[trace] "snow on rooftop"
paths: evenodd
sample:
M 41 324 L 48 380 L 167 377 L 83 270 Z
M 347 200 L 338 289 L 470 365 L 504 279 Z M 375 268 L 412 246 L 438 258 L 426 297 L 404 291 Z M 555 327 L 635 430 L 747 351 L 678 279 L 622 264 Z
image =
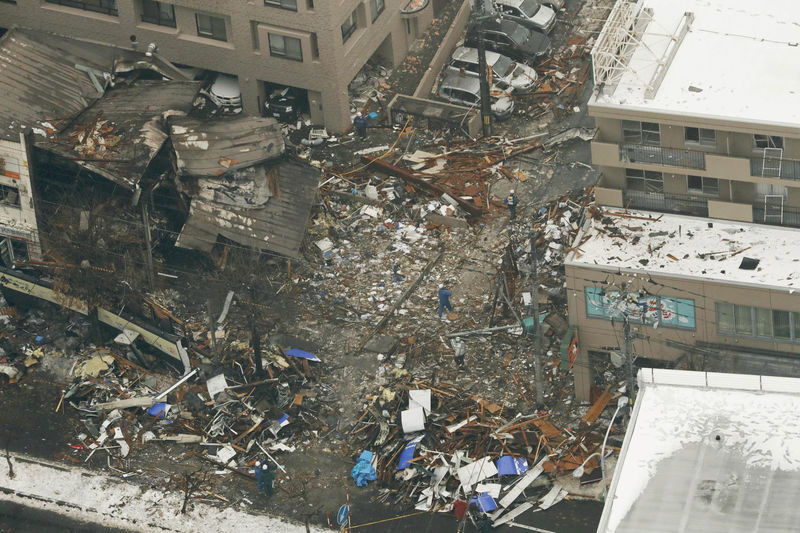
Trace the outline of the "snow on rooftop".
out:
M 721 119 L 731 118 L 744 121 L 797 127 L 800 122 L 800 48 L 800 2 L 794 0 L 639 0 L 643 7 L 653 9 L 653 17 L 642 38 L 646 46 L 639 45 L 619 83 L 614 87 L 606 87 L 602 95 L 592 98 L 591 105 L 610 105 L 660 113 L 690 115 Z M 645 88 L 656 67 L 656 56 L 660 57 L 685 12 L 692 12 L 695 17 L 668 70 L 654 98 L 645 99 Z
M 639 377 L 640 387 L 634 410 L 598 531 L 613 533 L 652 531 L 666 532 L 679 531 L 688 523 L 691 531 L 795 531 L 800 512 L 795 504 L 788 503 L 800 497 L 800 428 L 795 419 L 800 406 L 800 379 L 666 370 L 641 369 Z M 778 387 L 769 387 L 770 380 L 781 381 Z
M 574 250 L 565 258 L 568 265 L 637 270 L 659 274 L 701 278 L 721 281 L 792 289 L 800 286 L 800 230 L 773 226 L 641 211 L 624 210 L 620 208 L 604 208 L 601 219 L 588 219 L 573 244 Z M 741 269 L 743 258 L 756 259 L 758 263 L 754 270 Z

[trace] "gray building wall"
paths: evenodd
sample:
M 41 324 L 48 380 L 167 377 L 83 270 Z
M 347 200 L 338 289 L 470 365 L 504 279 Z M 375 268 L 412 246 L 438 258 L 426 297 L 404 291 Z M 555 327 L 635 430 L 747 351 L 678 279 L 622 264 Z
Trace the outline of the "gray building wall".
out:
M 414 27 L 423 32 L 432 18 L 432 4 L 412 16 L 400 14 L 408 0 L 385 0 L 385 10 L 373 21 L 371 0 L 297 0 L 297 12 L 266 5 L 260 0 L 173 0 L 177 28 L 141 22 L 141 0 L 117 0 L 118 17 L 36 0 L 18 0 L 16 4 L 0 2 L 0 25 L 6 27 L 17 26 L 126 47 L 131 47 L 131 36 L 135 36 L 140 48 L 156 42 L 160 54 L 172 62 L 227 73 L 238 77 L 242 92 L 244 112 L 261 115 L 265 96 L 264 82 L 295 86 L 308 90 L 311 115 L 314 122 L 323 122 L 331 131 L 342 131 L 351 125 L 347 85 L 372 55 L 378 52 L 387 67 L 399 63 L 417 35 L 408 33 L 403 17 L 416 19 Z M 268 33 L 298 38 L 301 42 L 303 61 L 270 55 Z M 197 12 L 225 18 L 227 42 L 199 36 L 195 16 Z M 358 13 L 357 29 L 344 43 L 340 26 L 354 10 Z M 312 52 L 312 41 L 316 37 L 318 58 Z

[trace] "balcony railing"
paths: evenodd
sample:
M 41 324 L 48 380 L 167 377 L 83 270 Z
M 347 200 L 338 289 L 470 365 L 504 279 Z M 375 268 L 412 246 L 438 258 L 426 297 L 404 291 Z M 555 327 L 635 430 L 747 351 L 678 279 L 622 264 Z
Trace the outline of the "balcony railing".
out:
M 765 217 L 764 214 L 765 206 L 763 201 L 753 204 L 753 221 L 757 223 L 793 227 L 800 227 L 800 209 L 797 208 L 784 206 L 780 209 L 771 207 L 769 209 L 769 216 Z M 777 213 L 783 211 L 780 217 L 776 216 Z
M 695 198 L 687 195 L 643 192 L 639 191 L 625 190 L 623 193 L 623 202 L 626 207 L 661 212 L 685 214 L 693 216 L 708 217 L 708 206 L 707 201 Z
M 800 179 L 800 161 L 791 159 L 767 158 L 750 158 L 750 167 L 752 176 L 767 177 L 774 177 L 784 179 Z
M 703 152 L 636 144 L 622 144 L 620 147 L 620 161 L 625 162 L 658 165 L 704 170 L 706 168 L 705 163 L 705 153 Z

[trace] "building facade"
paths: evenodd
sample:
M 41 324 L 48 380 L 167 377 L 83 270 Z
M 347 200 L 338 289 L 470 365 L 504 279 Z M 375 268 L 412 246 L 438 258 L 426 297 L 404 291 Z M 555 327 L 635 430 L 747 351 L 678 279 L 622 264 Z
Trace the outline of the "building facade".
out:
M 796 80 L 800 78 L 800 48 L 796 31 L 788 28 L 785 20 L 800 20 L 800 6 L 785 0 L 768 0 L 758 3 L 741 0 L 712 0 L 702 3 L 689 0 L 618 1 L 592 51 L 595 91 L 589 103 L 589 112 L 595 119 L 598 132 L 592 144 L 592 161 L 603 174 L 596 192 L 599 204 L 800 227 L 800 93 L 796 89 Z
M 245 113 L 261 116 L 268 91 L 276 85 L 295 87 L 307 94 L 311 120 L 335 131 L 342 131 L 350 125 L 350 108 L 347 85 L 371 57 L 388 67 L 399 63 L 416 37 L 426 28 L 433 16 L 430 2 L 410 2 L 406 0 L 336 0 L 332 2 L 316 0 L 175 0 L 169 3 L 146 0 L 0 0 L 0 25 L 34 29 L 124 47 L 144 49 L 154 42 L 159 53 L 172 62 L 238 77 Z
M 800 270 L 800 252 L 796 247 L 797 229 L 764 225 L 718 221 L 688 216 L 607 208 L 598 216 L 585 221 L 565 262 L 565 268 L 571 340 L 578 339 L 570 363 L 575 379 L 576 397 L 588 401 L 597 362 L 624 364 L 629 351 L 640 361 L 671 366 L 680 360 L 687 368 L 728 372 L 753 372 L 800 377 Z M 629 329 L 630 351 L 626 346 L 625 321 Z
M 29 148 L 24 135 L 20 133 L 18 142 L 0 138 L 0 264 L 10 268 L 14 268 L 14 263 L 41 259 L 41 244 L 39 236 L 29 164 Z

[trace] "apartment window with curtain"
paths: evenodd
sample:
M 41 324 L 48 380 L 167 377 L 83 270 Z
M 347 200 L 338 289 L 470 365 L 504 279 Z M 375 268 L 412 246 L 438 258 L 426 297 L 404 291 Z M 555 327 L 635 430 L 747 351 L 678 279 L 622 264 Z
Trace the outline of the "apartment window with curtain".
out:
M 270 33 L 268 34 L 270 49 L 270 55 L 299 61 L 303 60 L 302 48 L 300 39 Z
M 141 6 L 142 10 L 141 18 L 142 22 L 175 28 L 176 24 L 173 5 L 168 3 L 151 0 L 142 0 Z
M 660 145 L 660 129 L 659 124 L 655 123 L 622 120 L 623 143 L 635 144 Z
M 197 34 L 199 36 L 221 41 L 227 41 L 226 28 L 224 18 L 198 13 L 196 14 Z
M 663 176 L 661 172 L 639 170 L 637 169 L 625 169 L 626 185 L 627 189 L 636 191 L 654 193 L 663 193 Z
M 47 3 L 55 4 L 100 13 L 117 16 L 118 12 L 116 0 L 46 0 Z
M 370 0 L 371 9 L 372 15 L 372 22 L 374 23 L 380 15 L 385 9 L 385 0 Z
M 345 43 L 355 31 L 357 27 L 357 13 L 355 9 L 341 25 L 341 31 L 343 43 Z

